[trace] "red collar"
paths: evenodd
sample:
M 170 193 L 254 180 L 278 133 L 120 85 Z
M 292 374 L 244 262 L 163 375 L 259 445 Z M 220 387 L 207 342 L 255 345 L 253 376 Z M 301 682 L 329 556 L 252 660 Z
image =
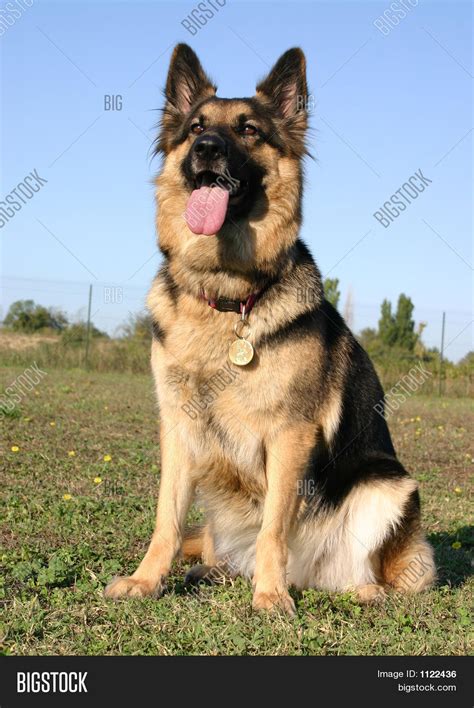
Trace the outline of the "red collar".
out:
M 207 301 L 208 305 L 212 308 L 222 312 L 235 312 L 241 314 L 245 309 L 245 313 L 249 314 L 256 302 L 260 294 L 260 292 L 253 293 L 244 301 L 220 297 L 216 299 L 209 299 L 203 290 L 201 292 L 201 297 Z

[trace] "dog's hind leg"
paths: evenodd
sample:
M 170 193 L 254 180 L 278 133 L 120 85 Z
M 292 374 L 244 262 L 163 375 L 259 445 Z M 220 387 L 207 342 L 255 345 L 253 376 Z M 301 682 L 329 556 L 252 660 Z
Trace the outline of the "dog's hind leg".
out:
M 430 587 L 436 578 L 436 573 L 433 550 L 426 540 L 420 526 L 420 517 L 419 498 L 416 482 L 407 476 L 389 484 L 372 487 L 371 498 L 366 500 L 368 511 L 371 500 L 375 502 L 373 518 L 385 519 L 386 527 L 385 539 L 376 550 L 371 545 L 371 534 L 364 533 L 363 525 L 356 523 L 353 530 L 354 540 L 360 539 L 372 552 L 369 557 L 374 579 L 369 584 L 356 587 L 356 592 L 361 602 L 372 602 L 383 598 L 385 589 L 391 588 L 398 591 L 416 593 Z M 383 531 L 382 525 L 376 535 L 381 538 Z
M 184 538 L 181 549 L 181 555 L 183 559 L 202 559 L 203 563 L 209 566 L 213 566 L 216 562 L 214 547 L 214 540 L 210 525 L 209 523 L 204 526 L 192 527 L 185 531 Z
M 210 524 L 209 523 L 202 527 L 197 527 L 191 528 L 186 532 L 181 550 L 181 554 L 184 559 L 198 559 L 204 562 L 193 566 L 188 570 L 184 581 L 189 584 L 210 583 L 208 584 L 222 582 L 226 575 L 225 569 L 221 563 L 217 563 L 214 547 L 214 540 Z
M 379 602 L 384 600 L 386 596 L 385 590 L 382 585 L 375 583 L 364 585 L 357 587 L 355 591 L 357 599 L 360 603 L 365 604 L 370 604 Z
M 231 576 L 224 564 L 219 563 L 215 565 L 199 564 L 192 567 L 187 573 L 185 579 L 185 583 L 194 585 L 199 584 L 224 584 Z
M 203 554 L 203 540 L 204 528 L 199 526 L 186 528 L 180 554 L 184 560 L 201 559 Z
M 353 590 L 360 602 L 365 603 L 381 600 L 389 588 L 409 592 L 418 592 L 431 585 L 436 575 L 432 549 L 426 541 L 420 527 L 419 501 L 416 481 L 407 475 L 376 480 L 360 485 L 348 497 L 335 520 L 336 528 L 331 542 L 332 552 L 320 570 L 315 585 L 334 590 Z
M 218 560 L 215 554 L 214 545 L 214 540 L 210 524 L 207 524 L 201 531 L 201 554 L 203 563 L 195 565 L 187 572 L 185 582 L 191 584 L 197 584 L 201 583 L 210 584 L 223 584 L 225 580 L 236 576 L 235 569 L 232 573 L 232 565 L 224 558 Z

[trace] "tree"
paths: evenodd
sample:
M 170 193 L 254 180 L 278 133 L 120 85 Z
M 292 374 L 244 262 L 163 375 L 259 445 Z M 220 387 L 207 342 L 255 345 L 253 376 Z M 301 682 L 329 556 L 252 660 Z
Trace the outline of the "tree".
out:
M 121 328 L 123 331 L 125 338 L 130 339 L 137 339 L 145 341 L 151 340 L 152 330 L 152 319 L 150 314 L 146 310 L 138 313 L 130 313 L 127 321 Z
M 459 362 L 459 366 L 465 367 L 469 369 L 474 369 L 474 351 L 469 351 Z
M 344 307 L 343 316 L 345 321 L 350 328 L 352 328 L 354 324 L 354 314 L 353 299 L 352 290 L 350 286 L 347 292 L 346 299 Z
M 337 309 L 340 297 L 340 292 L 338 288 L 339 284 L 339 279 L 326 278 L 323 283 L 324 289 L 325 298 Z
M 414 306 L 410 298 L 403 294 L 400 294 L 398 301 L 394 324 L 395 330 L 395 340 L 397 345 L 401 348 L 409 351 L 413 351 L 417 340 L 417 336 L 415 332 L 415 323 L 412 317 Z
M 414 306 L 410 298 L 402 293 L 399 297 L 395 315 L 392 314 L 392 307 L 390 302 L 386 298 L 383 302 L 381 308 L 381 315 L 378 325 L 378 335 L 382 343 L 388 346 L 395 346 L 412 353 L 419 338 L 415 330 L 415 323 L 412 317 Z
M 365 328 L 359 333 L 358 338 L 360 342 L 364 349 L 369 350 L 373 347 L 380 344 L 377 331 L 372 328 L 369 327 Z
M 414 353 L 420 358 L 425 358 L 427 350 L 422 340 L 422 336 L 424 329 L 428 326 L 426 322 L 419 322 L 416 334 L 416 341 L 414 349 Z
M 378 336 L 383 343 L 391 347 L 395 342 L 396 338 L 395 325 L 395 319 L 392 313 L 391 303 L 385 298 L 381 306 L 381 316 L 378 323 Z
M 47 328 L 53 329 L 59 331 L 63 331 L 68 324 L 67 317 L 62 311 L 55 308 L 47 308 L 41 305 L 36 304 L 33 300 L 20 300 L 12 303 L 3 322 L 4 326 L 10 328 L 14 331 L 32 333 Z

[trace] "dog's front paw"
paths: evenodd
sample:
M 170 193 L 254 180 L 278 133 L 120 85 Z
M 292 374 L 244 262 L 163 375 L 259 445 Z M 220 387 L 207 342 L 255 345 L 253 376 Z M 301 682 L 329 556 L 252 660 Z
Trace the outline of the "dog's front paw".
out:
M 256 590 L 254 593 L 252 606 L 254 610 L 262 610 L 273 611 L 280 610 L 290 616 L 295 616 L 296 610 L 294 602 L 286 589 L 279 591 L 264 592 Z
M 153 586 L 149 583 L 143 580 L 136 579 L 132 577 L 116 577 L 105 587 L 104 594 L 106 598 L 117 599 L 127 597 L 133 598 L 144 597 L 159 597 L 162 590 L 161 583 L 157 586 Z

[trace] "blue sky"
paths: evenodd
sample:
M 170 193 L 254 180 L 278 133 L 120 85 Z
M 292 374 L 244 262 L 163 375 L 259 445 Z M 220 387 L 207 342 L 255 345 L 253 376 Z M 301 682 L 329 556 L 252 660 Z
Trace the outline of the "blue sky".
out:
M 0 230 L 3 313 L 14 299 L 30 297 L 44 304 L 61 306 L 74 316 L 83 315 L 89 281 L 94 285 L 94 323 L 110 331 L 140 306 L 159 262 L 155 244 L 152 178 L 160 166 L 149 154 L 172 46 L 184 40 L 195 49 L 224 96 L 252 95 L 256 82 L 289 46 L 300 45 L 307 54 L 309 83 L 314 101 L 310 146 L 317 159 L 306 163 L 303 237 L 309 245 L 323 273 L 340 279 L 343 305 L 349 289 L 352 293 L 355 330 L 376 323 L 382 298 L 396 299 L 404 291 L 415 303 L 415 319 L 429 323 L 424 338 L 429 345 L 439 345 L 442 310 L 447 311 L 447 357 L 456 360 L 472 347 L 472 172 L 472 20 L 470 3 L 420 1 L 386 36 L 373 25 L 391 2 L 250 2 L 230 0 L 193 37 L 180 23 L 198 4 L 191 2 L 34 2 L 0 37 L 2 75 L 1 200 L 34 168 L 48 183 Z M 419 168 L 433 183 L 386 229 L 372 215 Z M 122 95 L 122 111 L 104 111 L 104 95 Z M 124 287 L 117 303 L 108 303 L 105 287 Z

